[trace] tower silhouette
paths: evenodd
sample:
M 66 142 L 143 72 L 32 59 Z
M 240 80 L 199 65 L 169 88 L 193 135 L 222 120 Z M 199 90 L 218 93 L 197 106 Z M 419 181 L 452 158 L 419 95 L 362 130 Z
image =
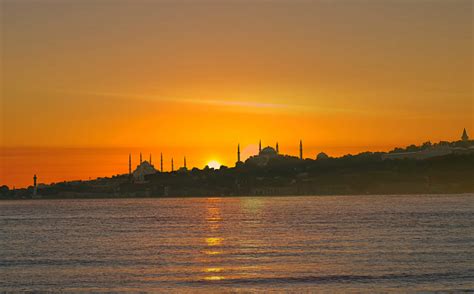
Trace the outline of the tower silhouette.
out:
M 300 140 L 299 153 L 300 160 L 301 159 L 303 159 L 303 149 L 302 140 Z
M 259 153 L 260 153 L 262 149 L 261 146 L 261 139 L 259 142 Z
M 160 169 L 162 173 L 163 171 L 163 155 L 164 154 L 160 153 Z
M 174 162 L 172 157 L 171 159 L 171 170 L 173 173 L 174 169 Z
M 279 154 L 279 145 L 277 141 L 276 146 L 276 153 Z
M 186 156 L 184 156 L 184 169 L 187 169 Z
M 238 144 L 237 151 L 237 162 L 238 162 L 242 161 L 240 159 L 240 144 Z
M 149 156 L 149 162 L 151 166 L 152 164 L 152 157 L 151 152 Z
M 37 192 L 37 178 L 36 173 L 33 178 L 34 182 L 34 186 L 33 195 L 36 196 Z
M 142 164 L 142 153 L 140 151 L 140 164 Z
M 129 175 L 131 175 L 132 171 L 131 155 L 132 154 L 129 154 Z
M 465 128 L 464 128 L 461 138 L 462 141 L 468 141 L 469 139 L 469 137 Z

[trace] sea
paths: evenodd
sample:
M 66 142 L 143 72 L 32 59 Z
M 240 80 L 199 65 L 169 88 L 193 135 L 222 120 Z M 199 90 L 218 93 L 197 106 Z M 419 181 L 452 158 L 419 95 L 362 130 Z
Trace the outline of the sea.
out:
M 442 195 L 243 197 L 113 199 L 65 200 L 26 200 L 0 201 L 0 291 L 107 292 L 219 293 L 280 292 L 291 293 L 338 292 L 429 292 L 433 291 L 470 292 L 474 291 L 474 194 Z

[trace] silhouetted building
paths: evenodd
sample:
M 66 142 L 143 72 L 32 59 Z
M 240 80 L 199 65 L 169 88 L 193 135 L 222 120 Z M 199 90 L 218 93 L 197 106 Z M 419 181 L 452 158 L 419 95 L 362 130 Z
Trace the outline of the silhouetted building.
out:
M 33 178 L 34 182 L 33 189 L 33 196 L 36 196 L 37 194 L 37 178 L 36 173 Z
M 322 152 L 321 152 L 317 155 L 316 160 L 321 160 L 328 159 L 329 157 L 326 153 Z
M 299 158 L 302 159 L 303 159 L 303 149 L 302 140 L 300 140 L 299 153 Z
M 183 166 L 177 170 L 179 171 L 177 172 L 184 172 L 188 171 L 187 166 L 186 156 L 184 156 L 183 161 Z
M 421 160 L 433 157 L 441 156 L 446 155 L 453 153 L 453 148 L 449 147 L 443 147 L 430 148 L 419 151 L 407 152 L 400 152 L 383 154 L 381 159 L 414 159 Z
M 260 166 L 264 166 L 268 164 L 268 161 L 272 158 L 278 157 L 278 155 L 277 151 L 273 148 L 269 146 L 266 147 L 262 149 L 261 146 L 261 140 L 259 143 L 259 154 L 254 156 L 252 156 L 246 160 L 246 162 Z M 240 160 L 240 154 L 238 157 L 239 157 Z
M 163 172 L 163 155 L 164 154 L 160 153 L 160 171 Z
M 140 152 L 140 163 L 133 172 L 133 176 L 134 180 L 138 182 L 142 182 L 145 181 L 145 176 L 147 175 L 154 174 L 157 172 L 153 165 L 148 161 L 141 161 L 142 157 Z M 151 154 L 150 156 L 150 161 L 151 159 Z M 131 157 L 128 158 L 131 160 Z M 130 161 L 129 164 L 131 164 Z
M 241 162 L 240 153 L 240 144 L 238 144 L 237 149 L 237 163 L 240 163 Z
M 399 152 L 393 152 L 387 153 L 382 155 L 382 159 L 414 159 L 421 160 L 429 158 L 447 155 L 452 154 L 468 154 L 474 152 L 474 145 L 469 143 L 469 138 L 465 129 L 464 128 L 461 138 L 463 144 L 457 144 L 458 142 L 452 142 L 455 144 L 442 144 L 440 143 L 433 146 L 431 143 L 427 142 L 427 147 L 421 150 L 417 150 L 413 151 L 405 149 L 405 151 Z
M 467 142 L 465 141 L 469 141 L 469 137 L 465 128 L 464 128 L 461 138 L 461 140 Z
M 261 139 L 259 142 L 259 153 L 256 155 L 249 157 L 245 162 L 245 163 L 254 164 L 259 166 L 263 166 L 267 165 L 269 161 L 273 158 L 283 157 L 287 157 L 285 155 L 281 155 L 279 151 L 279 143 L 277 142 L 276 141 L 275 148 L 269 146 L 265 147 L 262 150 L 261 143 Z M 303 160 L 303 153 L 302 140 L 300 140 L 299 151 L 299 158 Z M 240 159 L 240 146 L 238 146 L 238 159 Z

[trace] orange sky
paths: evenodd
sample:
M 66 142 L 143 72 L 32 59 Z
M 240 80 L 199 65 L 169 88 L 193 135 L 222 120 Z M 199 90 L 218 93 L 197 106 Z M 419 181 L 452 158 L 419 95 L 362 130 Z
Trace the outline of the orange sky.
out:
M 457 140 L 464 126 L 471 133 L 474 128 L 473 109 L 473 50 L 472 1 L 453 0 L 399 1 L 392 0 L 310 1 L 185 1 L 104 1 L 19 1 L 1 1 L 1 163 L 0 184 L 22 186 L 30 184 L 33 172 L 44 182 L 103 176 L 126 172 L 129 151 L 137 157 L 140 150 L 177 158 L 188 157 L 188 165 L 202 167 L 212 158 L 230 166 L 235 162 L 235 148 L 238 142 L 244 147 L 262 140 L 265 146 L 279 141 L 282 152 L 297 155 L 298 140 L 303 138 L 306 156 L 314 158 L 320 150 L 332 155 L 372 150 L 388 150 L 394 147 L 427 141 Z

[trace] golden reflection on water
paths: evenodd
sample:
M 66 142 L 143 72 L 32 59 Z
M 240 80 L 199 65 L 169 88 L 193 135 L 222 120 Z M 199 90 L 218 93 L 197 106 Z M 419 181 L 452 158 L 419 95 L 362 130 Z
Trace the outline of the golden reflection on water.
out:
M 206 242 L 208 246 L 220 246 L 222 243 L 223 239 L 218 237 L 209 237 L 211 238 L 206 238 Z
M 206 251 L 202 251 L 207 255 L 215 255 L 222 254 L 222 251 L 218 251 L 204 250 Z
M 219 229 L 221 226 L 222 219 L 220 211 L 220 207 L 218 206 L 222 199 L 214 198 L 206 199 L 207 208 L 207 212 L 205 218 L 209 236 L 205 238 L 205 242 L 208 250 L 204 250 L 203 252 L 209 259 L 213 260 L 215 256 L 221 255 L 223 252 L 221 247 L 224 241 L 223 237 L 219 235 Z M 223 268 L 216 266 L 210 266 L 212 267 L 207 267 L 203 270 L 206 274 L 203 280 L 210 281 L 216 281 L 223 280 L 224 276 L 215 274 L 223 272 Z
M 206 279 L 204 280 L 212 281 L 216 281 L 224 279 L 224 277 L 220 276 L 209 276 L 204 278 Z

